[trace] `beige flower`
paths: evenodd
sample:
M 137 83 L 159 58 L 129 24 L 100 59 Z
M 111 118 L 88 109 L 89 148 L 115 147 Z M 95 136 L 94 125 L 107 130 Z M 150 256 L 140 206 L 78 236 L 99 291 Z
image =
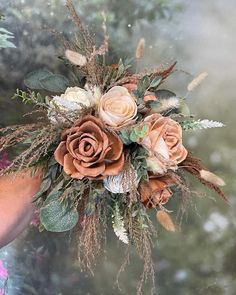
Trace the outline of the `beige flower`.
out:
M 105 124 L 109 126 L 117 129 L 128 125 L 132 123 L 136 120 L 137 112 L 137 105 L 134 97 L 130 95 L 130 94 L 126 88 L 121 86 L 116 86 L 112 88 L 100 98 L 98 109 L 99 115 L 102 120 Z
M 65 112 L 69 112 L 78 111 L 82 109 L 82 107 L 88 107 L 93 105 L 96 103 L 96 99 L 94 97 L 92 92 L 91 91 L 87 91 L 81 88 L 77 87 L 70 87 L 66 89 L 65 93 L 60 96 L 54 96 L 51 101 L 50 104 L 51 107 L 48 112 L 48 117 L 52 123 L 57 123 L 58 121 L 62 121 L 64 120 L 63 116 L 61 116 L 55 110 L 57 107 L 60 111 Z
M 88 107 L 94 103 L 94 99 L 91 93 L 81 88 L 77 87 L 70 87 L 68 88 L 67 88 L 65 93 L 60 96 L 54 96 L 52 100 L 53 105 L 54 104 L 62 110 L 65 111 L 73 111 L 78 110 L 82 108 L 82 106 L 86 106 Z
M 180 125 L 175 121 L 167 117 L 163 117 L 162 115 L 158 114 L 154 114 L 149 116 L 144 119 L 144 123 L 149 125 L 149 130 L 147 134 L 140 143 L 146 148 L 149 153 L 149 158 L 148 156 L 147 163 L 150 170 L 156 174 L 164 174 L 169 169 L 177 169 L 177 165 L 183 161 L 186 157 L 188 152 L 185 148 L 182 143 L 182 129 Z

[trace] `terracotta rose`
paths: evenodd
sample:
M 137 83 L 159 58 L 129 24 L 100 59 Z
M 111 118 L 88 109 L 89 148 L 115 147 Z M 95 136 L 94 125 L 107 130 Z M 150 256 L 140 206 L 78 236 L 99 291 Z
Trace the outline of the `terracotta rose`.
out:
M 165 174 L 168 169 L 176 169 L 178 164 L 182 162 L 187 156 L 187 151 L 182 143 L 182 129 L 180 125 L 175 121 L 168 117 L 164 117 L 160 114 L 156 113 L 145 118 L 143 123 L 148 125 L 149 129 L 147 134 L 140 143 L 142 145 L 146 148 L 149 153 L 149 157 L 147 159 L 147 163 L 149 168 L 153 173 L 158 174 Z
M 116 129 L 129 125 L 135 122 L 137 114 L 137 105 L 134 97 L 130 95 L 130 94 L 126 88 L 121 86 L 115 86 L 102 96 L 99 102 L 98 107 L 98 112 L 101 119 L 106 125 Z
M 65 173 L 76 179 L 82 179 L 87 176 L 90 179 L 102 179 L 107 176 L 116 175 L 123 170 L 124 163 L 123 144 L 119 137 L 113 133 L 106 131 L 101 120 L 91 115 L 85 115 L 82 119 L 77 121 L 72 128 L 65 130 L 62 134 L 61 141 L 54 154 L 56 161 L 64 167 Z
M 141 181 L 140 185 L 139 186 L 139 191 L 141 199 L 141 201 L 144 205 L 145 207 L 149 208 L 153 208 L 157 206 L 158 205 L 163 205 L 167 203 L 172 195 L 173 194 L 169 187 L 174 184 L 175 184 L 174 180 L 168 176 L 164 176 L 160 177 L 154 175 L 150 175 L 149 177 L 149 181 Z

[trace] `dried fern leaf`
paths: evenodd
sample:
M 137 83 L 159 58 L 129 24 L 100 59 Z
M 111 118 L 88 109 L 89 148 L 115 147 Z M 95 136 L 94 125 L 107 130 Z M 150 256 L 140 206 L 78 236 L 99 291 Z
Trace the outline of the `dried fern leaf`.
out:
M 124 221 L 119 209 L 118 205 L 116 204 L 112 222 L 114 232 L 119 239 L 120 240 L 124 243 L 127 244 L 129 244 L 129 240 L 127 232 L 124 225 Z

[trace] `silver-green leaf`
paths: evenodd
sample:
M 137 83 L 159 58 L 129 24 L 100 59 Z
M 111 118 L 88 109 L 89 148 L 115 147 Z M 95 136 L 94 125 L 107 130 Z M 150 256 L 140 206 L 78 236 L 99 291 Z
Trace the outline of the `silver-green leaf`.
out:
M 24 82 L 24 83 L 28 88 L 33 89 L 41 89 L 43 88 L 41 84 L 41 80 L 51 76 L 54 75 L 51 72 L 46 69 L 42 69 L 35 71 L 31 72 L 25 77 Z
M 69 83 L 68 79 L 61 75 L 52 75 L 50 76 L 46 76 L 45 78 L 41 79 L 40 80 L 40 84 L 42 88 L 48 91 L 53 92 L 61 93 L 64 92 L 69 85 Z
M 73 208 L 70 208 L 61 202 L 60 199 L 61 192 L 56 192 L 49 195 L 43 205 L 43 206 L 40 211 L 40 219 L 42 224 L 45 228 L 47 231 L 56 232 L 64 232 L 70 230 L 77 224 L 79 216 L 77 210 Z

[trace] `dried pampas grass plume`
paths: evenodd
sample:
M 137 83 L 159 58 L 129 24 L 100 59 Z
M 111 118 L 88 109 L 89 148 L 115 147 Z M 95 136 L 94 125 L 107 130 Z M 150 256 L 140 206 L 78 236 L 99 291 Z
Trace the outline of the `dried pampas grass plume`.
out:
M 158 210 L 160 211 L 157 211 L 156 217 L 158 221 L 167 231 L 171 231 L 174 232 L 176 231 L 176 227 L 173 221 L 168 213 L 162 210 Z
M 141 59 L 143 57 L 145 49 L 145 43 L 146 43 L 144 38 L 141 38 L 138 43 L 135 54 L 136 58 L 137 59 Z
M 204 79 L 208 76 L 208 73 L 206 72 L 204 72 L 200 74 L 189 83 L 187 87 L 188 91 L 192 91 L 202 83 Z
M 79 53 L 68 49 L 65 51 L 65 55 L 66 57 L 72 64 L 82 67 L 86 65 L 87 61 L 86 57 Z
M 218 176 L 211 172 L 206 170 L 200 170 L 200 176 L 202 179 L 207 181 L 215 185 L 220 186 L 224 186 L 225 184 L 224 180 Z

